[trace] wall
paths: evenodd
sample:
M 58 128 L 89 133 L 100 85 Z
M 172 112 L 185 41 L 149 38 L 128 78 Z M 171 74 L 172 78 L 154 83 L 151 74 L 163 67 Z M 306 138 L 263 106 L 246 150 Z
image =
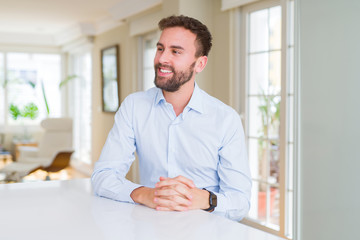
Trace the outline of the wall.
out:
M 360 117 L 359 97 L 360 85 L 359 58 L 360 54 L 360 32 L 357 25 L 360 20 L 360 2 L 355 0 L 351 1 L 320 0 L 316 1 L 308 0 L 299 0 L 300 31 L 300 88 L 301 92 L 300 109 L 301 113 L 300 124 L 300 185 L 300 232 L 302 240 L 337 239 L 358 239 L 360 234 L 358 228 L 360 209 L 360 193 L 359 189 L 360 177 L 359 171 L 360 167 L 359 137 L 360 133 L 359 121 Z
M 120 61 L 120 96 L 122 100 L 128 95 L 136 89 L 135 81 L 133 81 L 131 61 L 135 54 L 131 54 L 131 39 L 128 34 L 128 24 L 123 24 L 123 25 L 96 37 L 94 42 L 93 57 L 93 83 L 92 100 L 93 112 L 92 125 L 94 126 L 92 130 L 92 136 L 93 142 L 92 147 L 93 163 L 100 157 L 101 150 L 109 132 L 113 125 L 114 121 L 114 113 L 106 113 L 102 112 L 102 100 L 101 69 L 100 65 L 101 55 L 101 49 L 117 44 L 119 45 Z
M 231 99 L 230 101 L 231 92 L 230 85 L 231 87 L 230 66 L 230 60 L 231 52 L 230 38 L 231 34 L 230 25 L 230 17 L 228 11 L 221 11 L 221 1 L 213 1 L 213 46 L 212 53 L 211 57 L 213 62 L 212 68 L 213 84 L 212 82 L 213 92 L 213 96 L 219 99 L 225 103 L 231 105 Z

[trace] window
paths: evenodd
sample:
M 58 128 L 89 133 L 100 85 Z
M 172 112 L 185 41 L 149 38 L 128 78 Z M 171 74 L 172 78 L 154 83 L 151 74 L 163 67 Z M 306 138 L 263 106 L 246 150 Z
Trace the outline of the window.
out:
M 278 1 L 263 1 L 241 7 L 242 36 L 241 59 L 243 72 L 242 79 L 244 91 L 241 99 L 245 117 L 245 129 L 248 147 L 249 160 L 253 181 L 251 209 L 245 222 L 287 238 L 292 238 L 293 194 L 293 173 L 294 123 L 294 74 L 293 69 L 294 41 L 293 1 Z
M 0 52 L 0 112 L 2 116 L 5 116 L 5 78 L 5 67 L 4 58 L 4 54 Z M 5 124 L 5 119 L 4 117 L 0 117 L 0 126 Z
M 153 32 L 148 34 L 147 34 L 140 37 L 139 40 L 140 49 L 139 51 L 141 55 L 140 59 L 139 70 L 141 78 L 140 77 L 141 81 L 139 84 L 139 90 L 143 90 L 145 91 L 155 86 L 154 83 L 155 74 L 154 67 L 154 59 L 156 52 L 157 47 L 156 46 L 157 42 L 159 38 L 158 37 L 157 32 Z
M 71 97 L 72 101 L 69 102 L 70 115 L 74 118 L 73 133 L 73 142 L 75 150 L 72 158 L 81 161 L 82 163 L 91 164 L 91 132 L 92 106 L 91 102 L 92 96 L 92 86 L 91 63 L 92 59 L 89 51 L 84 53 L 78 53 L 70 55 L 69 62 L 70 78 L 73 77 L 69 83 Z
M 7 126 L 16 126 L 21 124 L 30 125 L 35 125 L 39 124 L 41 120 L 47 117 L 59 117 L 61 114 L 61 96 L 59 88 L 59 84 L 61 79 L 61 56 L 57 54 L 26 53 L 21 52 L 9 52 L 5 53 L 0 53 L 0 67 L 1 97 L 0 109 L 1 113 L 0 118 L 0 124 Z M 13 119 L 9 111 L 9 106 L 15 106 L 21 111 L 30 104 L 34 104 L 38 109 L 38 115 L 33 121 L 29 118 Z

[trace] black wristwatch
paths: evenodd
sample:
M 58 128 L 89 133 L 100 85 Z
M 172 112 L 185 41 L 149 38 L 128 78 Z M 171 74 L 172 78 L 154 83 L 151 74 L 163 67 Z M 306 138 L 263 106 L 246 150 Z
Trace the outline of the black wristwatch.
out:
M 209 196 L 209 204 L 211 206 L 207 209 L 202 209 L 205 211 L 212 212 L 215 208 L 217 205 L 217 195 L 216 195 L 212 192 L 204 188 L 202 189 L 208 191 L 210 195 Z

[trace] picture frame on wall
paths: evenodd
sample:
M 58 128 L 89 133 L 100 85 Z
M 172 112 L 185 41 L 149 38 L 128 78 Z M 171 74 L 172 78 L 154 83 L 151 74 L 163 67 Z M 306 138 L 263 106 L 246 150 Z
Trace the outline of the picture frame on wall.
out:
M 119 73 L 120 75 L 119 68 L 119 45 L 112 45 L 114 46 L 107 47 L 101 50 L 101 65 L 102 87 L 102 108 L 103 112 L 116 112 L 120 105 L 120 80 Z

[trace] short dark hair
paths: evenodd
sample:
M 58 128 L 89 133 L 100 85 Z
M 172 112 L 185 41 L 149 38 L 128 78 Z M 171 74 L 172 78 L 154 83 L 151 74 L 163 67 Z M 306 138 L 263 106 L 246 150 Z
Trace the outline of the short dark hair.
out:
M 197 57 L 203 56 L 207 56 L 212 46 L 212 37 L 207 27 L 202 23 L 198 20 L 193 18 L 182 15 L 178 16 L 172 16 L 163 18 L 158 24 L 160 30 L 162 31 L 167 28 L 178 27 L 182 27 L 190 31 L 196 35 L 196 47 L 197 49 L 195 55 Z

